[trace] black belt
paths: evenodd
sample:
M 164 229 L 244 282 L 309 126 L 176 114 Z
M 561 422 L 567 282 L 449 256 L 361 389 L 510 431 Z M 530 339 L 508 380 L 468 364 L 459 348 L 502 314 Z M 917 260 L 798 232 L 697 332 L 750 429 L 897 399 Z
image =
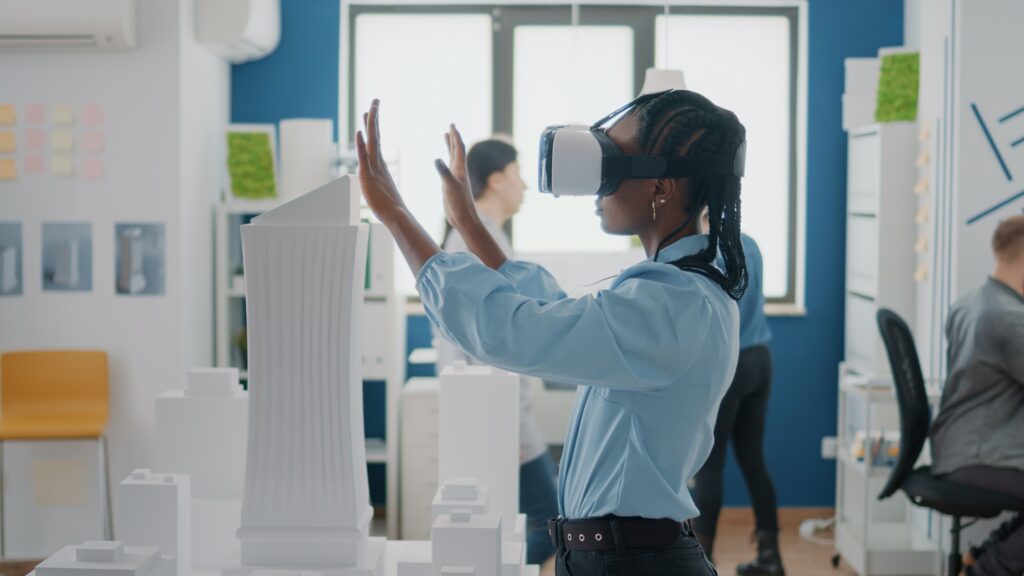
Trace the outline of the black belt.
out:
M 640 548 L 655 548 L 665 546 L 675 541 L 681 536 L 694 536 L 689 522 L 680 523 L 670 519 L 650 519 L 635 517 L 628 518 L 612 516 L 598 518 L 581 520 L 552 519 L 548 521 L 548 530 L 553 545 L 559 549 L 590 551 L 635 549 Z

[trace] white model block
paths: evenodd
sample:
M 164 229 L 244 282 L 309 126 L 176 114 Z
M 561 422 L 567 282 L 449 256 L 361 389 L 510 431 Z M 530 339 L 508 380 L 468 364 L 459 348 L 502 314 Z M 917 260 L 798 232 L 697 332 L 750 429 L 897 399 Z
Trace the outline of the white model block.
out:
M 470 514 L 485 514 L 489 512 L 489 490 L 484 487 L 479 487 L 473 479 L 448 479 L 438 490 L 431 505 L 432 523 L 436 521 L 440 515 L 453 514 L 457 511 Z M 457 483 L 452 485 L 453 480 Z
M 242 390 L 239 383 L 239 372 L 237 368 L 193 368 L 188 371 L 186 381 L 185 396 L 192 397 L 231 397 Z
M 70 239 L 60 244 L 56 249 L 55 264 L 53 283 L 59 286 L 69 287 L 73 287 L 77 285 L 79 281 L 79 242 L 75 239 Z
M 119 529 L 126 543 L 135 546 L 158 547 L 165 558 L 170 559 L 175 565 L 174 573 L 178 576 L 189 576 L 192 567 L 191 544 L 191 498 L 189 477 L 185 475 L 155 474 L 144 469 L 134 471 L 120 483 L 118 491 L 119 505 Z
M 125 547 L 122 542 L 99 542 L 86 542 L 80 546 L 66 546 L 39 564 L 34 571 L 35 576 L 172 576 L 167 569 L 173 564 L 164 561 L 157 547 Z
M 141 292 L 146 287 L 146 280 L 143 270 L 143 252 L 141 243 L 142 233 L 141 228 L 133 227 L 123 231 L 118 239 L 121 256 L 118 273 L 117 286 L 122 292 L 133 294 Z
M 444 482 L 441 488 L 443 500 L 452 501 L 472 501 L 479 497 L 480 490 L 479 481 L 475 478 L 448 478 Z
M 156 400 L 156 444 L 154 469 L 172 471 L 190 475 L 192 498 L 205 498 L 241 500 L 243 491 L 246 457 L 248 410 L 248 393 L 237 387 L 237 373 L 232 369 L 222 372 L 218 369 L 217 376 L 204 372 L 197 387 L 193 374 L 189 373 L 189 390 L 174 390 L 163 393 Z M 230 380 L 232 391 L 226 396 L 220 394 L 226 384 L 224 380 Z
M 18 281 L 17 274 L 17 250 L 12 246 L 0 246 L 0 292 L 5 293 L 13 291 L 17 285 Z
M 441 576 L 472 576 L 477 573 L 475 568 L 469 567 L 443 567 L 441 570 Z
M 234 559 L 236 565 L 240 552 L 237 530 L 240 526 L 241 508 L 241 499 L 225 499 L 193 498 L 191 505 L 192 523 L 192 566 L 197 570 L 221 570 Z
M 522 576 L 526 564 L 526 544 L 523 542 L 512 542 L 505 540 L 502 546 L 501 576 Z
M 519 413 L 520 389 L 518 376 L 495 368 L 457 362 L 440 374 L 439 429 L 439 480 L 463 477 L 475 478 L 489 490 L 490 513 L 500 516 L 506 529 L 511 531 L 519 510 Z
M 463 518 L 448 515 L 438 517 L 432 529 L 432 561 L 434 569 L 434 576 L 439 576 L 447 568 L 468 567 L 474 569 L 477 576 L 500 576 L 502 555 L 501 528 L 501 518 L 493 515 L 475 515 Z
M 367 226 L 358 224 L 359 197 L 354 181 L 346 176 L 266 213 L 242 227 L 243 260 L 246 273 L 250 398 L 246 476 L 239 536 L 243 569 L 265 567 L 294 570 L 308 568 L 343 574 L 368 573 L 380 569 L 383 542 L 367 538 L 372 511 L 369 501 L 364 435 L 360 344 L 359 339 L 366 259 Z

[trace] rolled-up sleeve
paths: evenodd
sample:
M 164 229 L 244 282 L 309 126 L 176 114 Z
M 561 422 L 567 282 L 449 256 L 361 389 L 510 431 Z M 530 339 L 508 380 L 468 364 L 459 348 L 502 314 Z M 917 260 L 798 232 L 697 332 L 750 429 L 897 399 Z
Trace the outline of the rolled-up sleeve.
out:
M 580 298 L 567 298 L 544 280 L 515 283 L 509 279 L 525 269 L 506 265 L 500 272 L 491 270 L 470 255 L 442 253 L 431 258 L 421 270 L 416 281 L 428 317 L 441 333 L 479 361 L 512 371 L 579 385 L 651 391 L 669 385 L 699 356 L 703 334 L 711 322 L 711 306 L 686 275 L 663 265 L 639 266 L 616 281 L 611 289 Z M 558 299 L 533 296 L 529 293 L 554 296 Z
M 513 284 L 518 292 L 525 296 L 550 300 L 559 300 L 567 296 L 550 272 L 541 266 L 533 263 L 513 260 L 508 260 L 497 270 Z

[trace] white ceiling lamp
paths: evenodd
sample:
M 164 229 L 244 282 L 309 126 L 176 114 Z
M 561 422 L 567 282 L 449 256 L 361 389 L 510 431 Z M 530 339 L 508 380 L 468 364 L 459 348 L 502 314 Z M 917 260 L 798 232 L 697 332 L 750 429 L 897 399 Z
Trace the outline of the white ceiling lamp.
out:
M 686 89 L 683 70 L 652 67 L 646 70 L 644 83 L 640 93 L 641 95 L 660 92 L 673 89 L 678 90 Z M 664 6 L 664 54 L 665 62 L 669 62 L 669 16 L 670 12 L 668 0 L 666 0 Z

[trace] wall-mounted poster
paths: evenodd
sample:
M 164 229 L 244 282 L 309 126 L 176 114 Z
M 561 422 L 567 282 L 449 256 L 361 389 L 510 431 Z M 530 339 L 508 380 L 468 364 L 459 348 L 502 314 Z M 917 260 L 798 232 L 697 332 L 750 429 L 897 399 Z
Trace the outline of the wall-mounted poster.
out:
M 42 250 L 42 285 L 44 291 L 92 291 L 92 240 L 91 235 L 92 227 L 90 223 L 74 222 L 60 222 L 58 223 L 43 223 L 42 228 L 43 235 Z
M 21 224 L 17 222 L 0 222 L 0 296 L 16 296 L 23 294 L 23 250 Z
M 162 295 L 165 290 L 165 254 L 164 225 L 149 223 L 117 223 L 115 227 L 115 285 L 117 294 L 126 295 Z
M 231 124 L 227 131 L 227 164 L 228 182 L 226 200 L 255 201 L 277 199 L 276 129 L 274 124 Z

